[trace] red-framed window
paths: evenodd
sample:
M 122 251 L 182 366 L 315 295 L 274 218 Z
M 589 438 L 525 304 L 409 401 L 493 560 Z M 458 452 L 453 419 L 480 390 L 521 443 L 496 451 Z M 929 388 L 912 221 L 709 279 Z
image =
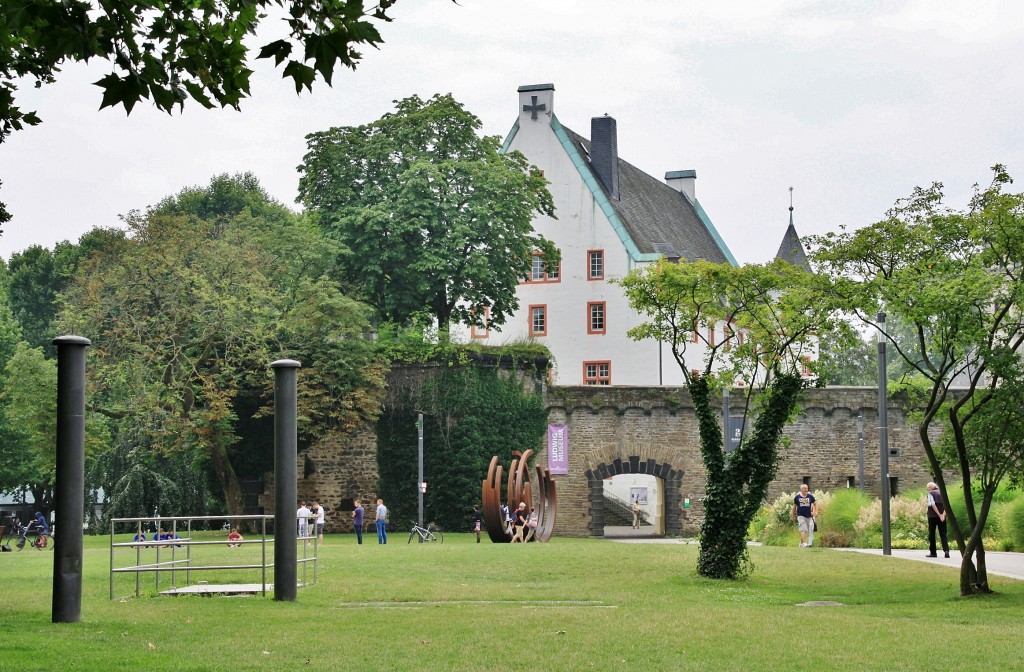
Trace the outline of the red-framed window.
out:
M 584 385 L 611 385 L 611 361 L 593 361 L 583 363 L 583 379 Z
M 699 343 L 699 328 L 697 320 L 695 319 L 693 324 L 692 343 Z
M 602 334 L 606 333 L 607 318 L 606 307 L 606 302 L 588 302 L 587 306 L 588 322 L 588 334 Z
M 529 334 L 532 336 L 543 336 L 547 335 L 547 308 L 546 304 L 541 304 L 537 305 L 530 305 L 528 313 L 529 319 Z
M 605 275 L 604 254 L 604 250 L 588 250 L 587 255 L 587 280 L 603 280 Z
M 543 256 L 539 253 L 534 253 L 532 257 L 532 264 L 530 274 L 527 283 L 560 282 L 560 263 L 550 266 L 545 263 Z
M 812 375 L 811 364 L 811 358 L 808 356 L 802 356 L 801 359 L 801 375 L 804 377 L 809 377 Z
M 707 327 L 708 331 L 708 345 L 712 347 L 715 345 L 715 323 L 709 323 Z
M 483 306 L 474 310 L 474 314 L 482 314 L 484 323 L 489 326 L 479 327 L 474 324 L 471 328 L 471 338 L 476 339 L 485 339 L 489 337 L 489 333 L 490 311 L 489 306 Z

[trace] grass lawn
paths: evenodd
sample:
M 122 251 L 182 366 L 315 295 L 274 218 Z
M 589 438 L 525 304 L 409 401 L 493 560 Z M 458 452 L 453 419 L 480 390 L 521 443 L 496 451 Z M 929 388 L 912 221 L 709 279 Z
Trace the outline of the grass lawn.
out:
M 957 573 L 953 569 L 881 557 L 819 549 L 752 547 L 756 570 L 748 580 L 728 583 L 696 577 L 696 545 L 620 544 L 601 540 L 556 538 L 549 544 L 510 545 L 478 544 L 471 535 L 446 534 L 444 545 L 406 545 L 404 535 L 394 534 L 386 547 L 369 534 L 358 547 L 352 535 L 330 536 L 320 549 L 319 583 L 299 590 L 297 602 L 276 602 L 270 597 L 156 597 L 151 575 L 143 579 L 144 597 L 109 600 L 109 537 L 87 537 L 81 623 L 51 624 L 52 553 L 31 550 L 0 555 L 3 596 L 0 618 L 0 665 L 5 670 L 410 670 L 850 670 L 1004 670 L 1024 667 L 1024 582 L 992 576 L 997 595 L 959 599 Z M 199 551 L 232 559 L 249 550 L 217 547 Z M 845 606 L 823 607 L 796 606 L 807 601 L 837 601 Z M 134 580 L 118 579 L 120 594 L 134 593 Z M 209 574 L 210 583 L 223 582 L 222 576 Z M 239 580 L 258 582 L 258 573 Z

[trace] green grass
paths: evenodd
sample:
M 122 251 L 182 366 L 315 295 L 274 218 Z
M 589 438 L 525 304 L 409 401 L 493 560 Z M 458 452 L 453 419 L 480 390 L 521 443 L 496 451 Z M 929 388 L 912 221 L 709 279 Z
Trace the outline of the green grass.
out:
M 144 597 L 108 600 L 108 537 L 87 538 L 81 623 L 51 624 L 52 553 L 27 550 L 0 555 L 4 590 L 0 634 L 3 669 L 11 670 L 385 670 L 773 670 L 787 668 L 819 670 L 917 670 L 933 668 L 938 650 L 965 652 L 956 661 L 957 670 L 1019 669 L 1021 662 L 1020 642 L 1024 634 L 1024 583 L 994 576 L 996 595 L 959 599 L 956 570 L 909 561 L 822 549 L 752 547 L 755 571 L 747 581 L 731 582 L 704 580 L 695 575 L 696 545 L 623 544 L 600 540 L 555 538 L 550 544 L 515 545 L 473 544 L 471 535 L 446 535 L 444 545 L 406 545 L 404 535 L 394 534 L 388 546 L 378 546 L 371 534 L 360 547 L 351 535 L 329 536 L 321 551 L 318 584 L 298 590 L 298 601 L 287 603 L 259 597 L 155 597 L 150 584 Z M 814 600 L 841 601 L 841 607 L 802 607 L 797 604 Z M 228 557 L 239 550 L 217 547 L 208 552 Z

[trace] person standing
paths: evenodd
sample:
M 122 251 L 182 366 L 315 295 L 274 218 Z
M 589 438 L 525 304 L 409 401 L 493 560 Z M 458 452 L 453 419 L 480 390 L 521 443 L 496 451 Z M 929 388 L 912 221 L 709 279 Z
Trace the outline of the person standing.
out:
M 387 544 L 387 539 L 386 524 L 388 511 L 381 498 L 376 499 L 376 526 L 379 544 Z
M 325 522 L 325 515 L 324 508 L 316 501 L 312 502 L 311 514 L 316 517 L 315 526 L 315 533 L 318 539 L 319 543 L 323 544 L 323 533 Z
M 310 509 L 307 506 L 305 501 L 301 501 L 298 510 L 297 508 L 298 530 L 298 537 L 305 540 L 309 535 L 309 519 L 311 515 Z M 306 543 L 309 543 L 307 539 Z
M 481 531 L 483 520 L 483 515 L 479 508 L 479 505 L 474 505 L 474 508 L 472 516 L 472 525 L 476 535 L 477 543 L 480 543 L 481 539 Z
M 791 521 L 797 519 L 801 540 L 800 547 L 810 547 L 813 543 L 814 520 L 817 515 L 817 505 L 814 496 L 810 494 L 807 484 L 802 484 L 799 492 L 794 498 L 794 504 L 791 513 Z
M 354 500 L 355 507 L 353 513 L 353 525 L 357 539 L 357 544 L 362 545 L 362 535 L 364 520 L 364 515 L 365 511 L 359 499 Z
M 632 527 L 634 529 L 640 529 L 640 515 L 642 510 L 639 502 L 639 498 L 635 498 L 632 509 L 633 518 Z
M 927 509 L 929 548 L 928 557 L 937 557 L 936 538 L 936 530 L 938 530 L 945 558 L 950 558 L 947 533 L 946 515 L 943 498 L 940 491 L 934 482 L 928 482 L 927 487 Z

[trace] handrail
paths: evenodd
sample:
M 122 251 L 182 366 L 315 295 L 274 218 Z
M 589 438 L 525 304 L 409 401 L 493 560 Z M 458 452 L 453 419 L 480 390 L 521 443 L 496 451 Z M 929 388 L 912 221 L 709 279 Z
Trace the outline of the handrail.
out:
M 172 588 L 176 587 L 178 573 L 185 572 L 185 586 L 192 585 L 192 573 L 225 570 L 261 570 L 261 595 L 267 596 L 267 570 L 274 567 L 272 548 L 268 555 L 267 546 L 274 544 L 274 535 L 267 535 L 267 520 L 273 521 L 275 516 L 250 514 L 225 516 L 165 516 L 114 518 L 110 520 L 110 566 L 109 595 L 111 600 L 115 599 L 115 574 L 134 573 L 136 577 L 135 596 L 141 596 L 141 574 L 152 573 L 155 578 L 155 589 L 160 592 L 161 575 L 169 571 Z M 228 540 L 193 539 L 193 522 L 232 521 L 259 521 L 258 538 L 230 541 L 231 546 L 260 545 L 260 561 L 234 564 L 198 564 L 192 551 L 194 546 L 200 556 L 203 547 L 224 546 Z M 296 537 L 296 542 L 302 544 L 302 555 L 296 561 L 303 569 L 301 586 L 307 584 L 307 564 L 312 563 L 312 584 L 317 582 L 318 540 L 315 533 Z M 117 541 L 118 530 L 130 525 L 127 534 L 143 535 L 143 528 L 151 526 L 160 532 L 169 527 L 168 534 L 175 535 L 181 532 L 185 535 L 169 539 Z M 115 552 L 135 549 L 135 564 L 117 567 Z M 155 550 L 155 562 L 143 562 L 142 553 Z M 170 552 L 170 560 L 161 560 L 161 553 Z M 308 555 L 309 541 L 312 541 L 312 556 Z

